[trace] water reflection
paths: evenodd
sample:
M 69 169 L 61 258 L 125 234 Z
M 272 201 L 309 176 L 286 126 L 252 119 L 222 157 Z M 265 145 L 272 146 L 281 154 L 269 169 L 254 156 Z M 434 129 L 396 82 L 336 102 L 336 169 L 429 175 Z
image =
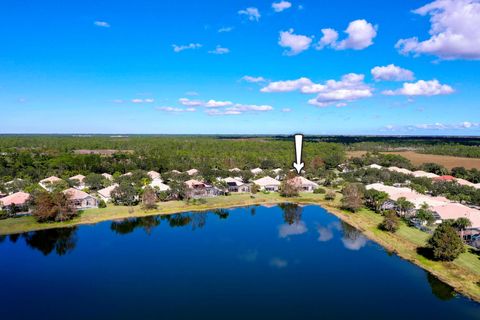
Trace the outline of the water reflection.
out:
M 130 218 L 118 221 L 113 221 L 111 224 L 110 229 L 116 233 L 122 235 L 128 234 L 132 232 L 138 228 L 143 228 L 147 234 L 151 234 L 151 231 L 156 227 L 160 225 L 161 220 L 159 216 L 147 216 L 149 217 L 135 218 Z
M 285 238 L 294 235 L 300 235 L 306 233 L 308 229 L 304 221 L 301 220 L 303 208 L 296 204 L 290 203 L 279 204 L 279 208 L 283 210 L 283 219 L 285 223 L 279 226 L 279 238 Z
M 345 248 L 356 251 L 359 250 L 365 246 L 368 240 L 361 233 L 361 232 L 350 225 L 342 221 L 341 224 L 342 234 L 343 232 L 342 242 Z
M 427 279 L 427 280 L 431 288 L 432 293 L 439 299 L 443 301 L 446 301 L 451 299 L 455 297 L 456 293 L 452 287 L 445 283 L 440 280 L 433 275 L 427 272 L 426 271 Z
M 246 252 L 239 255 L 238 258 L 243 261 L 248 262 L 254 262 L 257 260 L 258 256 L 258 250 L 254 249 L 256 250 L 247 250 Z
M 270 266 L 274 267 L 279 269 L 284 268 L 288 266 L 288 262 L 287 260 L 275 257 L 270 260 Z
M 41 252 L 46 256 L 55 251 L 56 254 L 60 256 L 64 255 L 73 251 L 76 246 L 77 239 L 76 235 L 77 227 L 70 228 L 50 229 L 45 230 L 32 232 L 24 234 L 23 235 L 28 246 Z

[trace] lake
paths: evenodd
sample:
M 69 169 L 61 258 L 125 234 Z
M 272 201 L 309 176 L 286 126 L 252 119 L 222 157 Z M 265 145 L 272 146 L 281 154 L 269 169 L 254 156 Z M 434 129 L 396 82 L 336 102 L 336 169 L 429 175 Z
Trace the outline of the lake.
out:
M 184 319 L 401 319 L 480 319 L 480 305 L 454 293 L 451 288 L 409 262 L 389 253 L 354 229 L 320 207 L 286 204 L 267 208 L 262 206 L 130 219 L 74 228 L 48 230 L 0 238 L 0 319 Z

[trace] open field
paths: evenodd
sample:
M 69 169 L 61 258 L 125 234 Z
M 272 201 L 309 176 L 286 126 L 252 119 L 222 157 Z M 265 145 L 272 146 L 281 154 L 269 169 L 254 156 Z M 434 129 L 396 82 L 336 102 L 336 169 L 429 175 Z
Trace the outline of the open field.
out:
M 339 195 L 335 201 L 325 201 L 323 195 L 315 194 L 303 194 L 297 198 L 288 199 L 280 197 L 277 193 L 266 194 L 260 193 L 253 198 L 248 194 L 241 194 L 224 197 L 219 197 L 207 199 L 207 203 L 198 205 L 189 204 L 179 201 L 160 203 L 158 210 L 144 211 L 138 206 L 133 207 L 133 212 L 129 212 L 129 208 L 120 206 L 110 206 L 104 209 L 94 209 L 86 211 L 79 217 L 69 222 L 40 224 L 31 217 L 24 217 L 4 220 L 0 221 L 0 235 L 44 229 L 96 223 L 103 221 L 162 214 L 172 214 L 182 212 L 200 211 L 254 205 L 273 205 L 284 202 L 295 202 L 301 204 L 311 204 L 320 205 L 339 218 L 360 230 L 365 236 L 381 245 L 388 250 L 428 271 L 463 294 L 475 300 L 480 302 L 480 255 L 471 250 L 463 254 L 453 262 L 441 262 L 428 260 L 417 252 L 417 248 L 425 246 L 429 234 L 402 224 L 397 233 L 393 234 L 382 231 L 377 228 L 382 219 L 381 215 L 374 213 L 370 210 L 364 209 L 356 213 L 347 212 L 339 208 Z
M 426 154 L 419 153 L 412 151 L 396 151 L 392 152 L 380 152 L 386 154 L 395 154 L 400 155 L 406 158 L 411 161 L 413 165 L 418 166 L 424 163 L 433 162 L 444 166 L 449 169 L 451 169 L 454 167 L 464 167 L 467 169 L 471 169 L 473 168 L 480 169 L 480 159 L 476 158 L 457 157 L 451 156 L 438 155 Z M 347 151 L 347 157 L 356 157 L 361 156 L 367 152 L 365 151 Z

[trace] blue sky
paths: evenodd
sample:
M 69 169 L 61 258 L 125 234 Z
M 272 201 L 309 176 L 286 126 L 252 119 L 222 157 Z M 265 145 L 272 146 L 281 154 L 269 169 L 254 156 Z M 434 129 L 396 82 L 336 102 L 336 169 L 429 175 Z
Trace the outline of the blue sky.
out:
M 480 20 L 480 4 L 477 0 L 397 1 L 321 1 L 317 0 L 233 1 L 11 1 L 2 1 L 0 13 L 0 133 L 189 133 L 288 134 L 298 132 L 309 134 L 430 134 L 478 135 L 480 131 L 480 33 L 475 26 Z

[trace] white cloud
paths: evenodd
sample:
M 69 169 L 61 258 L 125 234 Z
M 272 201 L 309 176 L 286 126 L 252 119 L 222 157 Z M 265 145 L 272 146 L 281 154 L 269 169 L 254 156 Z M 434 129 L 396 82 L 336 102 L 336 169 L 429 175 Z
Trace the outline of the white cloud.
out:
M 317 94 L 317 97 L 309 100 L 308 103 L 319 107 L 325 107 L 331 105 L 335 105 L 339 107 L 345 106 L 347 102 L 370 97 L 373 95 L 373 88 L 372 88 L 364 82 L 364 74 L 359 74 L 352 73 L 342 76 L 341 81 L 329 80 L 321 84 L 314 83 L 309 79 L 304 77 L 294 80 L 271 82 L 259 91 L 267 93 L 276 92 L 284 92 L 299 91 L 305 94 Z
M 206 110 L 207 114 L 212 115 L 239 115 L 244 113 L 265 112 L 273 110 L 273 107 L 269 105 L 253 105 L 237 104 L 233 105 L 235 106 L 224 108 L 226 109 L 208 109 Z
M 427 123 L 412 125 L 407 125 L 399 126 L 391 125 L 385 126 L 385 129 L 389 131 L 401 131 L 424 130 L 461 130 L 476 129 L 480 128 L 480 123 L 478 122 L 465 121 L 458 123 L 447 123 L 447 124 L 439 122 L 433 123 Z
M 186 108 L 181 108 L 166 106 L 162 106 L 164 107 L 157 107 L 156 109 L 160 111 L 175 113 L 191 112 L 195 112 L 197 110 L 194 108 L 190 108 L 192 107 Z
M 247 76 L 247 75 L 241 78 L 243 79 L 241 80 L 252 83 L 258 83 L 264 82 L 268 81 L 263 77 L 259 76 L 260 77 Z
M 297 35 L 293 33 L 295 30 L 291 29 L 287 31 L 281 31 L 279 35 L 279 40 L 278 44 L 282 47 L 290 49 L 284 52 L 284 54 L 289 55 L 295 55 L 300 53 L 306 50 L 311 46 L 312 38 L 304 35 Z
M 219 45 L 217 45 L 215 49 L 210 51 L 209 52 L 209 53 L 214 54 L 221 55 L 229 53 L 231 51 L 227 48 L 222 47 Z
M 281 12 L 291 7 L 292 5 L 290 2 L 282 0 L 283 1 L 277 2 L 272 3 L 272 7 L 275 12 Z
M 204 102 L 199 100 L 193 100 L 186 98 L 180 98 L 178 102 L 184 106 L 203 106 L 204 104 Z
M 357 251 L 364 247 L 367 243 L 368 241 L 365 237 L 360 235 L 361 236 L 359 236 L 355 238 L 347 238 L 345 237 L 341 239 L 343 244 L 345 248 L 350 250 Z
M 191 43 L 187 45 L 178 45 L 174 44 L 172 45 L 173 49 L 173 51 L 177 53 L 186 50 L 197 49 L 201 47 L 202 47 L 202 45 L 198 43 Z
M 283 108 L 281 111 L 285 113 L 291 112 L 293 110 L 289 108 Z
M 313 85 L 313 82 L 309 79 L 305 77 L 301 77 L 301 78 L 294 80 L 278 81 L 270 83 L 259 91 L 267 93 L 276 92 L 289 92 L 299 90 L 304 87 L 307 86 Z
M 219 34 L 220 33 L 230 32 L 235 28 L 231 27 L 222 27 L 218 29 Z
M 132 99 L 131 102 L 134 103 L 138 104 L 145 103 L 153 103 L 154 101 L 154 99 L 150 98 L 143 99 L 135 98 L 136 99 Z
M 240 9 L 238 12 L 238 14 L 242 15 L 246 15 L 250 21 L 257 21 L 259 20 L 261 16 L 260 13 L 258 9 L 254 7 L 249 7 L 241 11 Z
M 317 229 L 318 235 L 319 233 L 318 241 L 321 242 L 326 242 L 332 239 L 334 235 L 333 236 L 333 232 L 331 228 L 327 228 L 322 226 L 318 226 Z
M 328 46 L 336 50 L 343 50 L 348 49 L 361 50 L 373 45 L 373 40 L 377 34 L 377 27 L 363 19 L 358 19 L 360 20 L 351 21 L 345 31 L 348 37 L 338 42 L 338 33 L 335 29 L 327 28 L 321 30 L 323 35 L 316 47 L 316 49 L 322 49 Z
M 224 107 L 233 105 L 234 104 L 230 101 L 224 101 L 208 100 L 204 105 L 205 107 L 210 108 Z
M 195 107 L 202 107 L 213 108 L 231 106 L 234 104 L 230 101 L 220 101 L 214 100 L 212 99 L 205 102 L 206 101 L 198 100 L 193 100 L 186 98 L 180 98 L 178 102 L 184 106 Z
M 399 40 L 395 47 L 403 54 L 407 54 L 411 53 L 415 55 L 426 54 L 434 55 L 446 60 L 459 59 L 480 59 L 480 28 L 478 27 L 480 20 L 480 2 L 477 0 L 437 0 L 428 4 L 413 11 L 416 14 L 423 16 L 430 15 L 430 20 L 431 26 L 429 32 L 430 38 L 421 42 L 417 37 Z
M 412 83 L 404 83 L 402 88 L 395 90 L 389 90 L 383 91 L 383 94 L 388 95 L 395 95 L 418 96 L 425 96 L 444 95 L 453 93 L 454 89 L 449 85 L 441 84 L 438 80 L 434 79 L 428 81 L 422 80 Z
M 387 81 L 409 81 L 414 80 L 414 75 L 412 71 L 396 66 L 394 64 L 390 64 L 386 66 L 377 66 L 371 69 L 371 73 L 375 80 L 380 81 L 382 80 Z
M 110 24 L 108 22 L 104 21 L 94 21 L 94 25 L 99 27 L 110 28 Z

